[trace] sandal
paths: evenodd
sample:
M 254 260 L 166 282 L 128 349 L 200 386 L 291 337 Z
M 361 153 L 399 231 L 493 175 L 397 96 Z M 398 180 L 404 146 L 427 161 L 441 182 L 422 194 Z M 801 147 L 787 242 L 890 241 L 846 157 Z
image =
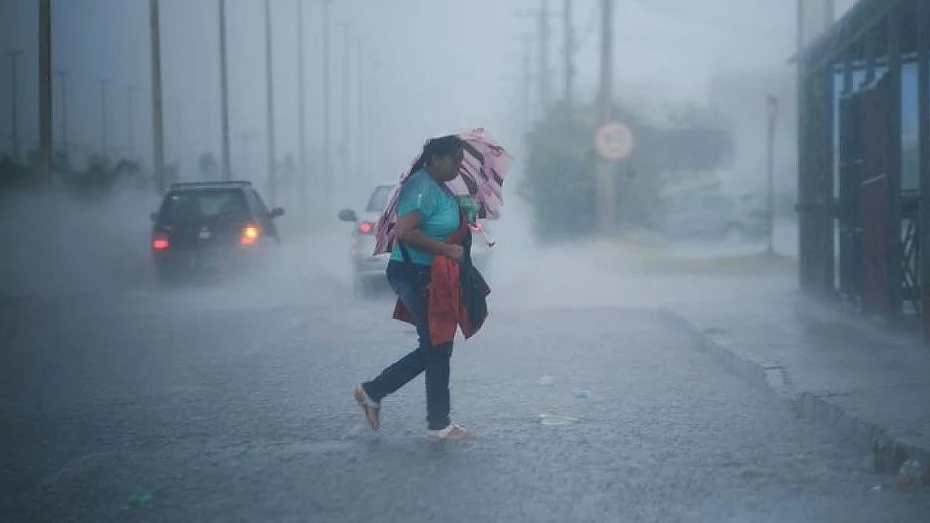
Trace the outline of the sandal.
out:
M 459 441 L 475 439 L 476 435 L 472 432 L 456 424 L 449 424 L 446 428 L 438 430 L 428 430 L 427 435 L 427 439 L 433 441 Z
M 378 430 L 380 426 L 380 405 L 369 397 L 362 385 L 356 385 L 353 389 L 353 395 L 357 403 L 362 409 L 365 416 L 366 420 L 373 430 Z

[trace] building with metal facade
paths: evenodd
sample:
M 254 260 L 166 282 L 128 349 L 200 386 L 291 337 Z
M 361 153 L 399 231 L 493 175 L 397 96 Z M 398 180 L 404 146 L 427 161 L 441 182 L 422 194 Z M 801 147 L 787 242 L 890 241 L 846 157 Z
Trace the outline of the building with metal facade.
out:
M 802 289 L 829 296 L 840 297 L 863 312 L 896 321 L 909 319 L 930 327 L 930 170 L 930 60 L 930 0 L 860 0 L 826 31 L 798 54 L 798 206 L 800 230 L 800 282 Z

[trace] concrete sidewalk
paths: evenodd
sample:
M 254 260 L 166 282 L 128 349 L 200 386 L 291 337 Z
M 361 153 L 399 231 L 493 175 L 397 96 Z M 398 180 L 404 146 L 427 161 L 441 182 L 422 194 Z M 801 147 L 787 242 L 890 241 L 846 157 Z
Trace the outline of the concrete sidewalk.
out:
M 731 371 L 772 391 L 792 403 L 801 417 L 836 428 L 840 436 L 854 441 L 866 452 L 871 452 L 875 470 L 895 473 L 904 461 L 911 458 L 930 463 L 930 350 L 903 336 L 896 336 L 822 304 L 803 299 L 797 290 L 788 289 L 778 296 L 747 293 L 738 299 L 709 306 L 705 304 L 681 304 L 665 309 L 667 315 L 690 331 L 700 347 Z

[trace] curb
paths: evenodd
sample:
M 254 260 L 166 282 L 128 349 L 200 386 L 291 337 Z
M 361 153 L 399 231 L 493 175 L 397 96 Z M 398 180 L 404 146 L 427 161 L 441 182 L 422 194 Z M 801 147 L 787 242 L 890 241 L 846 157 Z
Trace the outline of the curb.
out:
M 726 370 L 755 386 L 768 390 L 789 404 L 798 416 L 836 431 L 842 438 L 852 442 L 864 451 L 870 452 L 873 470 L 877 472 L 897 474 L 902 464 L 910 458 L 926 462 L 930 461 L 930 450 L 904 442 L 894 437 L 878 425 L 862 420 L 827 400 L 824 396 L 807 392 L 796 393 L 791 390 L 790 380 L 782 366 L 775 364 L 767 365 L 739 356 L 722 342 L 713 339 L 709 333 L 671 309 L 663 307 L 659 311 L 660 316 L 688 334 L 698 350 L 710 356 Z

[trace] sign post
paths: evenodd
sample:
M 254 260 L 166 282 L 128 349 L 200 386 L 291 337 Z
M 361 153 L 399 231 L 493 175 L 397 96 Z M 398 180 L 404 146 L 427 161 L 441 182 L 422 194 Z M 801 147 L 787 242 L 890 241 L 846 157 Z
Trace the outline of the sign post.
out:
M 598 213 L 601 232 L 606 235 L 614 232 L 616 225 L 616 187 L 614 178 L 616 174 L 615 166 L 626 159 L 632 154 L 635 144 L 634 136 L 630 128 L 626 125 L 608 118 L 597 129 L 594 136 L 594 143 L 595 151 L 599 159 L 598 166 Z
M 634 135 L 629 127 L 622 123 L 614 121 L 610 121 L 599 126 L 595 135 L 595 149 L 599 157 L 604 161 L 608 163 L 618 163 L 628 158 L 631 154 L 635 145 Z
M 766 205 L 767 233 L 767 254 L 771 256 L 775 254 L 774 245 L 774 149 L 775 129 L 776 119 L 778 111 L 778 99 L 770 94 L 767 98 L 768 129 L 767 144 Z

